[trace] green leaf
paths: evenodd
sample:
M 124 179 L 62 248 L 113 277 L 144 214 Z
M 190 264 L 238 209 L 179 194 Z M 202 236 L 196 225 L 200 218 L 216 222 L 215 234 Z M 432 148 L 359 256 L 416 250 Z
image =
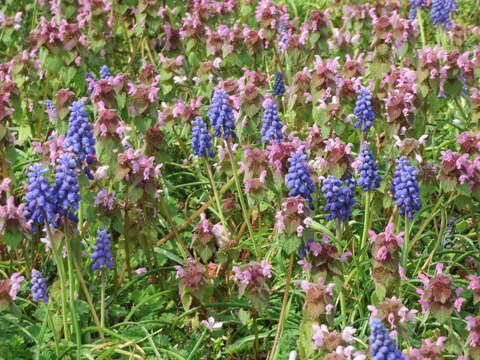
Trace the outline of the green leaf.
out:
M 190 294 L 186 293 L 185 293 L 181 295 L 181 301 L 183 306 L 186 311 L 188 311 L 191 305 L 192 301 L 192 297 Z
M 8 232 L 5 232 L 5 233 L 1 238 L 5 244 L 7 244 L 9 247 L 14 248 L 19 245 L 21 241 L 23 236 L 22 235 L 20 232 L 17 232 L 12 234 Z
M 296 236 L 290 236 L 286 237 L 282 244 L 282 247 L 285 252 L 289 255 L 297 251 L 298 251 L 299 248 L 301 244 L 301 239 Z
M 164 95 L 165 95 L 169 94 L 172 90 L 173 89 L 172 85 L 163 83 L 164 84 L 161 84 L 162 91 Z
M 250 312 L 245 310 L 242 308 L 241 308 L 238 313 L 238 317 L 240 321 L 243 325 L 247 325 L 247 324 L 250 319 Z
M 128 194 L 129 201 L 134 202 L 136 202 L 142 198 L 144 192 L 142 187 L 130 187 Z
M 183 264 L 183 260 L 179 257 L 173 253 L 165 249 L 156 247 L 155 249 L 154 247 L 154 252 L 162 255 L 168 258 L 173 261 L 177 262 L 179 264 Z
M 29 139 L 31 136 L 31 131 L 30 127 L 22 127 L 18 129 L 18 136 L 17 140 L 19 145 L 23 145 L 27 139 Z

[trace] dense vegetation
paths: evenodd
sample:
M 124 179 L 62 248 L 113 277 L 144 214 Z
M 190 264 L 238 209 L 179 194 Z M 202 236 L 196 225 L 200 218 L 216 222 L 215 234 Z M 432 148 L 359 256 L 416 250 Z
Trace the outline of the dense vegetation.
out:
M 3 0 L 0 4 L 0 326 L 0 359 L 356 359 L 445 359 L 480 360 L 480 2 L 476 0 L 326 0 L 320 1 L 216 0 Z

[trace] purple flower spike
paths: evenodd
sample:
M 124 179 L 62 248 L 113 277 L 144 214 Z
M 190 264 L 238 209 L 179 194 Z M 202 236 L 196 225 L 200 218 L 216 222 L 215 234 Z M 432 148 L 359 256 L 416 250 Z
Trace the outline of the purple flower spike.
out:
M 113 76 L 111 74 L 109 68 L 109 67 L 105 65 L 104 65 L 100 67 L 100 76 L 101 80 L 104 80 L 109 78 Z
M 32 269 L 32 276 L 30 281 L 31 285 L 31 289 L 34 301 L 42 300 L 45 303 L 47 303 L 49 299 L 48 298 L 48 293 L 47 284 L 45 279 L 41 274 L 39 271 L 34 269 L 33 271 Z
M 279 142 L 283 141 L 283 137 L 282 130 L 283 126 L 278 115 L 277 106 L 272 99 L 267 99 L 264 103 L 264 111 L 263 122 L 261 130 L 262 138 L 262 142 L 267 142 L 273 140 Z
M 355 203 L 354 194 L 355 196 L 355 191 L 354 180 L 350 177 L 346 178 L 344 181 L 340 180 L 333 176 L 329 176 L 324 181 L 322 185 L 322 191 L 327 202 L 327 204 L 324 209 L 328 214 L 326 218 L 328 220 L 340 219 L 341 221 L 345 221 L 352 214 L 352 207 Z
M 228 94 L 223 90 L 216 90 L 212 98 L 208 113 L 209 118 L 214 129 L 214 135 L 218 137 L 222 137 L 227 141 L 231 136 L 234 140 L 236 138 L 235 129 L 235 121 L 233 111 L 228 102 L 229 98 Z
M 456 1 L 457 0 L 432 0 L 431 10 L 430 15 L 432 19 L 433 25 L 437 25 L 438 23 L 442 23 L 445 28 L 450 28 L 452 25 L 452 21 L 450 17 L 451 13 L 455 11 L 458 7 Z
M 93 261 L 92 270 L 97 270 L 102 269 L 106 267 L 110 269 L 114 268 L 114 262 L 113 264 L 110 242 L 111 234 L 108 233 L 107 230 L 97 230 L 98 237 L 96 240 L 96 244 L 94 248 L 94 252 L 92 253 L 91 257 Z
M 209 156 L 214 158 L 214 153 L 212 149 L 211 137 L 208 132 L 206 125 L 201 116 L 198 116 L 192 123 L 193 127 L 192 128 L 192 149 L 194 154 L 198 156 L 205 157 Z
M 397 158 L 397 166 L 395 170 L 391 184 L 391 191 L 393 194 L 393 198 L 400 210 L 400 214 L 403 215 L 407 214 L 408 218 L 412 219 L 415 211 L 419 210 L 421 206 L 418 183 L 416 178 L 417 176 L 417 169 L 413 166 L 410 165 L 410 163 L 406 157 Z
M 372 100 L 372 95 L 368 89 L 361 89 L 358 93 L 358 95 L 355 106 L 354 113 L 357 119 L 357 122 L 355 122 L 354 127 L 356 128 L 360 127 L 362 132 L 365 132 L 372 127 L 375 117 L 371 100 Z
M 51 188 L 47 178 L 45 175 L 49 170 L 39 163 L 30 166 L 28 174 L 29 184 L 27 189 L 26 202 L 27 200 L 26 209 L 26 218 L 32 222 L 32 231 L 36 233 L 36 225 L 44 226 L 45 220 L 51 220 L 54 218 L 56 211 L 55 201 L 52 199 Z
M 273 95 L 279 97 L 279 98 L 283 96 L 284 95 L 286 91 L 282 72 L 277 72 L 275 82 L 273 88 Z
M 360 154 L 358 159 L 360 164 L 358 170 L 359 170 L 360 178 L 358 181 L 358 185 L 362 188 L 363 192 L 376 189 L 380 186 L 381 179 L 377 172 L 378 168 L 371 150 L 365 145 Z
M 55 177 L 55 184 L 52 190 L 52 194 L 54 194 L 57 207 L 57 211 L 60 216 L 67 216 L 72 221 L 76 222 L 78 220 L 74 213 L 78 210 L 78 207 L 81 197 L 79 193 L 78 176 L 76 169 L 77 164 L 70 153 L 65 153 L 59 158 Z
M 65 147 L 69 148 L 74 153 L 77 155 L 80 161 L 85 161 L 89 163 L 93 162 L 95 153 L 95 141 L 92 130 L 92 126 L 89 121 L 88 114 L 85 109 L 85 105 L 81 100 L 73 103 L 70 109 L 71 112 L 69 120 L 69 125 L 66 137 Z
M 370 342 L 370 352 L 372 356 L 372 360 L 405 360 L 405 358 L 400 350 L 398 350 L 394 341 L 389 335 L 388 331 L 379 319 L 375 318 L 371 320 L 370 327 L 371 331 Z
M 297 152 L 293 153 L 289 159 L 290 166 L 286 178 L 286 185 L 290 190 L 288 194 L 289 197 L 301 196 L 308 201 L 309 205 L 312 210 L 314 209 L 312 196 L 311 196 L 315 189 L 307 162 L 307 156 L 302 150 Z

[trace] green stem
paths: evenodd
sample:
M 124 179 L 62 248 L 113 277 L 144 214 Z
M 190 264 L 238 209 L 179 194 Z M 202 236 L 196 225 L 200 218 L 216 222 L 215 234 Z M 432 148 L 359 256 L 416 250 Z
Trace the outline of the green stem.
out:
M 426 218 L 420 227 L 420 228 L 413 239 L 409 245 L 407 249 L 407 255 L 411 250 L 416 243 L 420 238 L 424 231 L 428 225 L 432 220 L 437 212 L 438 208 L 441 204 L 442 198 L 443 200 L 443 195 L 441 195 L 434 206 L 433 210 L 430 213 L 427 219 Z M 451 196 L 447 203 L 451 201 L 455 197 Z
M 254 358 L 255 360 L 259 360 L 259 344 L 257 320 L 257 312 L 254 308 L 253 313 L 253 325 L 255 338 L 254 343 Z
M 128 235 L 128 231 L 127 229 L 129 225 L 128 222 L 128 209 L 129 205 L 128 198 L 128 189 L 126 192 L 126 196 L 124 208 L 124 246 L 126 265 L 128 276 L 130 280 L 132 278 L 132 274 L 130 260 L 130 236 Z M 122 278 L 123 280 L 123 275 Z
M 162 193 L 161 195 L 160 193 L 159 198 L 160 205 L 163 210 L 164 215 L 175 236 L 180 247 L 185 260 L 192 257 L 192 256 L 186 245 L 183 240 L 180 236 L 177 230 L 176 226 L 171 217 L 165 202 Z
M 207 159 L 207 158 L 204 157 L 205 164 L 207 169 L 208 176 L 213 190 L 214 196 L 216 201 L 220 219 L 225 230 L 226 231 L 228 230 L 227 223 L 223 213 L 223 208 L 221 204 L 220 197 L 218 193 L 217 187 L 216 187 L 212 171 L 211 166 Z
M 423 21 L 422 12 L 420 9 L 417 9 L 417 13 L 418 23 L 420 31 L 422 46 L 422 48 L 425 48 L 426 44 L 426 39 L 424 25 Z
M 199 347 L 206 333 L 207 329 L 205 329 L 198 340 L 194 347 L 189 355 L 186 360 L 191 360 Z
M 365 212 L 363 229 L 360 249 L 361 253 L 362 254 L 367 241 L 369 224 L 370 206 L 371 198 L 371 194 L 369 191 L 365 192 Z
M 91 313 L 96 325 L 99 334 L 102 339 L 104 338 L 103 328 L 100 325 L 100 321 L 95 310 L 92 299 L 89 293 L 84 279 L 82 273 L 82 271 L 76 259 L 74 258 L 73 260 L 73 264 L 75 268 L 77 276 L 86 299 Z
M 346 306 L 345 299 L 344 288 L 343 285 L 339 291 L 339 296 L 341 313 L 342 327 L 346 327 Z M 340 247 L 340 245 L 342 234 L 341 223 L 339 219 L 336 219 L 336 239 L 337 247 Z
M 55 352 L 58 359 L 60 354 L 59 352 L 59 348 L 58 345 L 59 341 L 53 321 L 49 313 L 49 311 L 47 311 L 47 319 L 49 323 L 50 328 L 51 328 L 53 335 L 55 347 Z
M 43 323 L 42 321 L 42 325 L 39 336 L 38 337 L 38 343 L 35 355 L 35 359 L 38 360 L 40 359 L 41 346 L 43 341 L 43 339 L 46 329 L 49 316 L 51 302 L 48 302 L 47 305 L 47 309 L 45 317 Z
M 257 249 L 256 243 L 253 237 L 253 229 L 250 223 L 246 207 L 240 182 L 236 165 L 233 158 L 233 153 L 230 142 L 226 141 L 227 147 L 234 176 L 236 186 L 238 195 L 240 202 L 245 223 L 246 223 L 249 233 L 251 241 L 253 242 L 254 248 L 257 258 L 259 258 L 259 253 Z
M 61 296 L 62 318 L 65 338 L 68 342 L 70 339 L 70 334 L 68 324 L 67 316 L 67 312 L 65 282 L 65 271 L 63 263 L 61 256 L 62 255 L 58 253 L 59 249 L 61 252 L 61 242 L 58 248 L 53 238 L 48 222 L 46 220 L 45 225 L 48 239 L 50 243 L 55 262 L 57 266 L 58 272 L 60 279 Z
M 405 226 L 404 233 L 405 231 L 404 238 L 403 252 L 402 261 L 402 266 L 405 270 L 406 268 L 407 263 L 409 248 L 409 222 L 407 214 L 405 214 L 404 220 Z
M 289 289 L 292 276 L 294 259 L 294 254 L 291 254 L 285 287 L 285 291 L 284 295 L 279 319 L 272 349 L 269 356 L 268 360 L 274 360 L 276 357 L 277 349 L 282 331 L 283 330 L 283 326 L 289 295 Z
M 105 326 L 105 320 L 106 316 L 105 305 L 105 290 L 106 284 L 105 277 L 105 273 L 102 269 L 100 276 L 101 276 L 101 310 L 100 325 L 103 329 Z
M 70 308 L 73 325 L 75 333 L 75 337 L 77 350 L 77 358 L 81 357 L 80 356 L 81 338 L 81 332 L 79 327 L 77 315 L 75 307 L 74 284 L 73 267 L 72 263 L 72 259 L 74 255 L 72 249 L 71 244 L 68 237 L 68 223 L 69 222 L 65 221 L 64 232 L 65 237 L 65 241 L 67 245 L 67 258 L 69 286 L 69 292 Z

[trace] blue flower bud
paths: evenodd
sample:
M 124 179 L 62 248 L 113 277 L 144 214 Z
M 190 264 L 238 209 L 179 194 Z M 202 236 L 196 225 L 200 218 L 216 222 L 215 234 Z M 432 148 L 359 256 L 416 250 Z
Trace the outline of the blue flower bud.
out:
M 413 218 L 413 213 L 421 208 L 421 204 L 419 190 L 419 186 L 416 178 L 417 176 L 417 170 L 413 165 L 412 167 L 406 157 L 402 157 L 396 160 L 397 166 L 394 172 L 390 190 L 393 195 L 393 199 L 398 207 L 401 215 L 407 214 L 408 218 Z
M 227 93 L 223 90 L 218 90 L 214 92 L 208 112 L 208 114 L 211 124 L 214 129 L 214 135 L 218 137 L 222 137 L 227 140 L 231 137 L 235 139 L 236 138 L 235 129 L 235 121 L 233 111 L 228 102 L 229 97 Z
M 288 194 L 289 197 L 301 196 L 308 201 L 309 205 L 312 210 L 314 209 L 313 200 L 311 196 L 315 189 L 307 162 L 307 155 L 302 151 L 294 152 L 289 159 L 290 166 L 286 178 L 286 185 L 290 190 Z
M 264 111 L 263 122 L 261 130 L 262 138 L 262 142 L 267 142 L 273 140 L 279 142 L 281 142 L 283 138 L 282 130 L 283 126 L 278 115 L 277 106 L 273 100 L 265 102 Z
M 372 127 L 375 117 L 371 100 L 372 96 L 368 89 L 361 89 L 358 93 L 358 95 L 355 106 L 354 113 L 357 119 L 357 122 L 355 122 L 354 127 L 356 128 L 360 127 L 362 132 L 366 131 Z
M 49 299 L 48 298 L 48 293 L 47 284 L 45 279 L 41 274 L 39 271 L 34 269 L 33 271 L 32 269 L 32 276 L 30 281 L 33 298 L 34 301 L 42 300 L 45 303 L 47 303 Z
M 92 270 L 98 270 L 106 267 L 112 269 L 114 266 L 110 243 L 111 234 L 108 233 L 107 230 L 97 230 L 98 237 L 96 240 L 96 244 L 94 248 L 94 251 L 91 256 L 93 262 L 92 266 Z
M 355 203 L 354 194 L 355 196 L 355 184 L 353 179 L 349 174 L 344 181 L 340 180 L 335 177 L 330 175 L 323 181 L 322 190 L 327 203 L 323 210 L 328 213 L 326 219 L 330 220 L 338 219 L 345 222 L 352 212 L 352 207 Z
M 214 153 L 212 149 L 211 137 L 208 132 L 206 125 L 201 116 L 198 116 L 192 123 L 193 127 L 192 128 L 192 149 L 195 155 L 205 157 L 207 156 L 214 157 Z

